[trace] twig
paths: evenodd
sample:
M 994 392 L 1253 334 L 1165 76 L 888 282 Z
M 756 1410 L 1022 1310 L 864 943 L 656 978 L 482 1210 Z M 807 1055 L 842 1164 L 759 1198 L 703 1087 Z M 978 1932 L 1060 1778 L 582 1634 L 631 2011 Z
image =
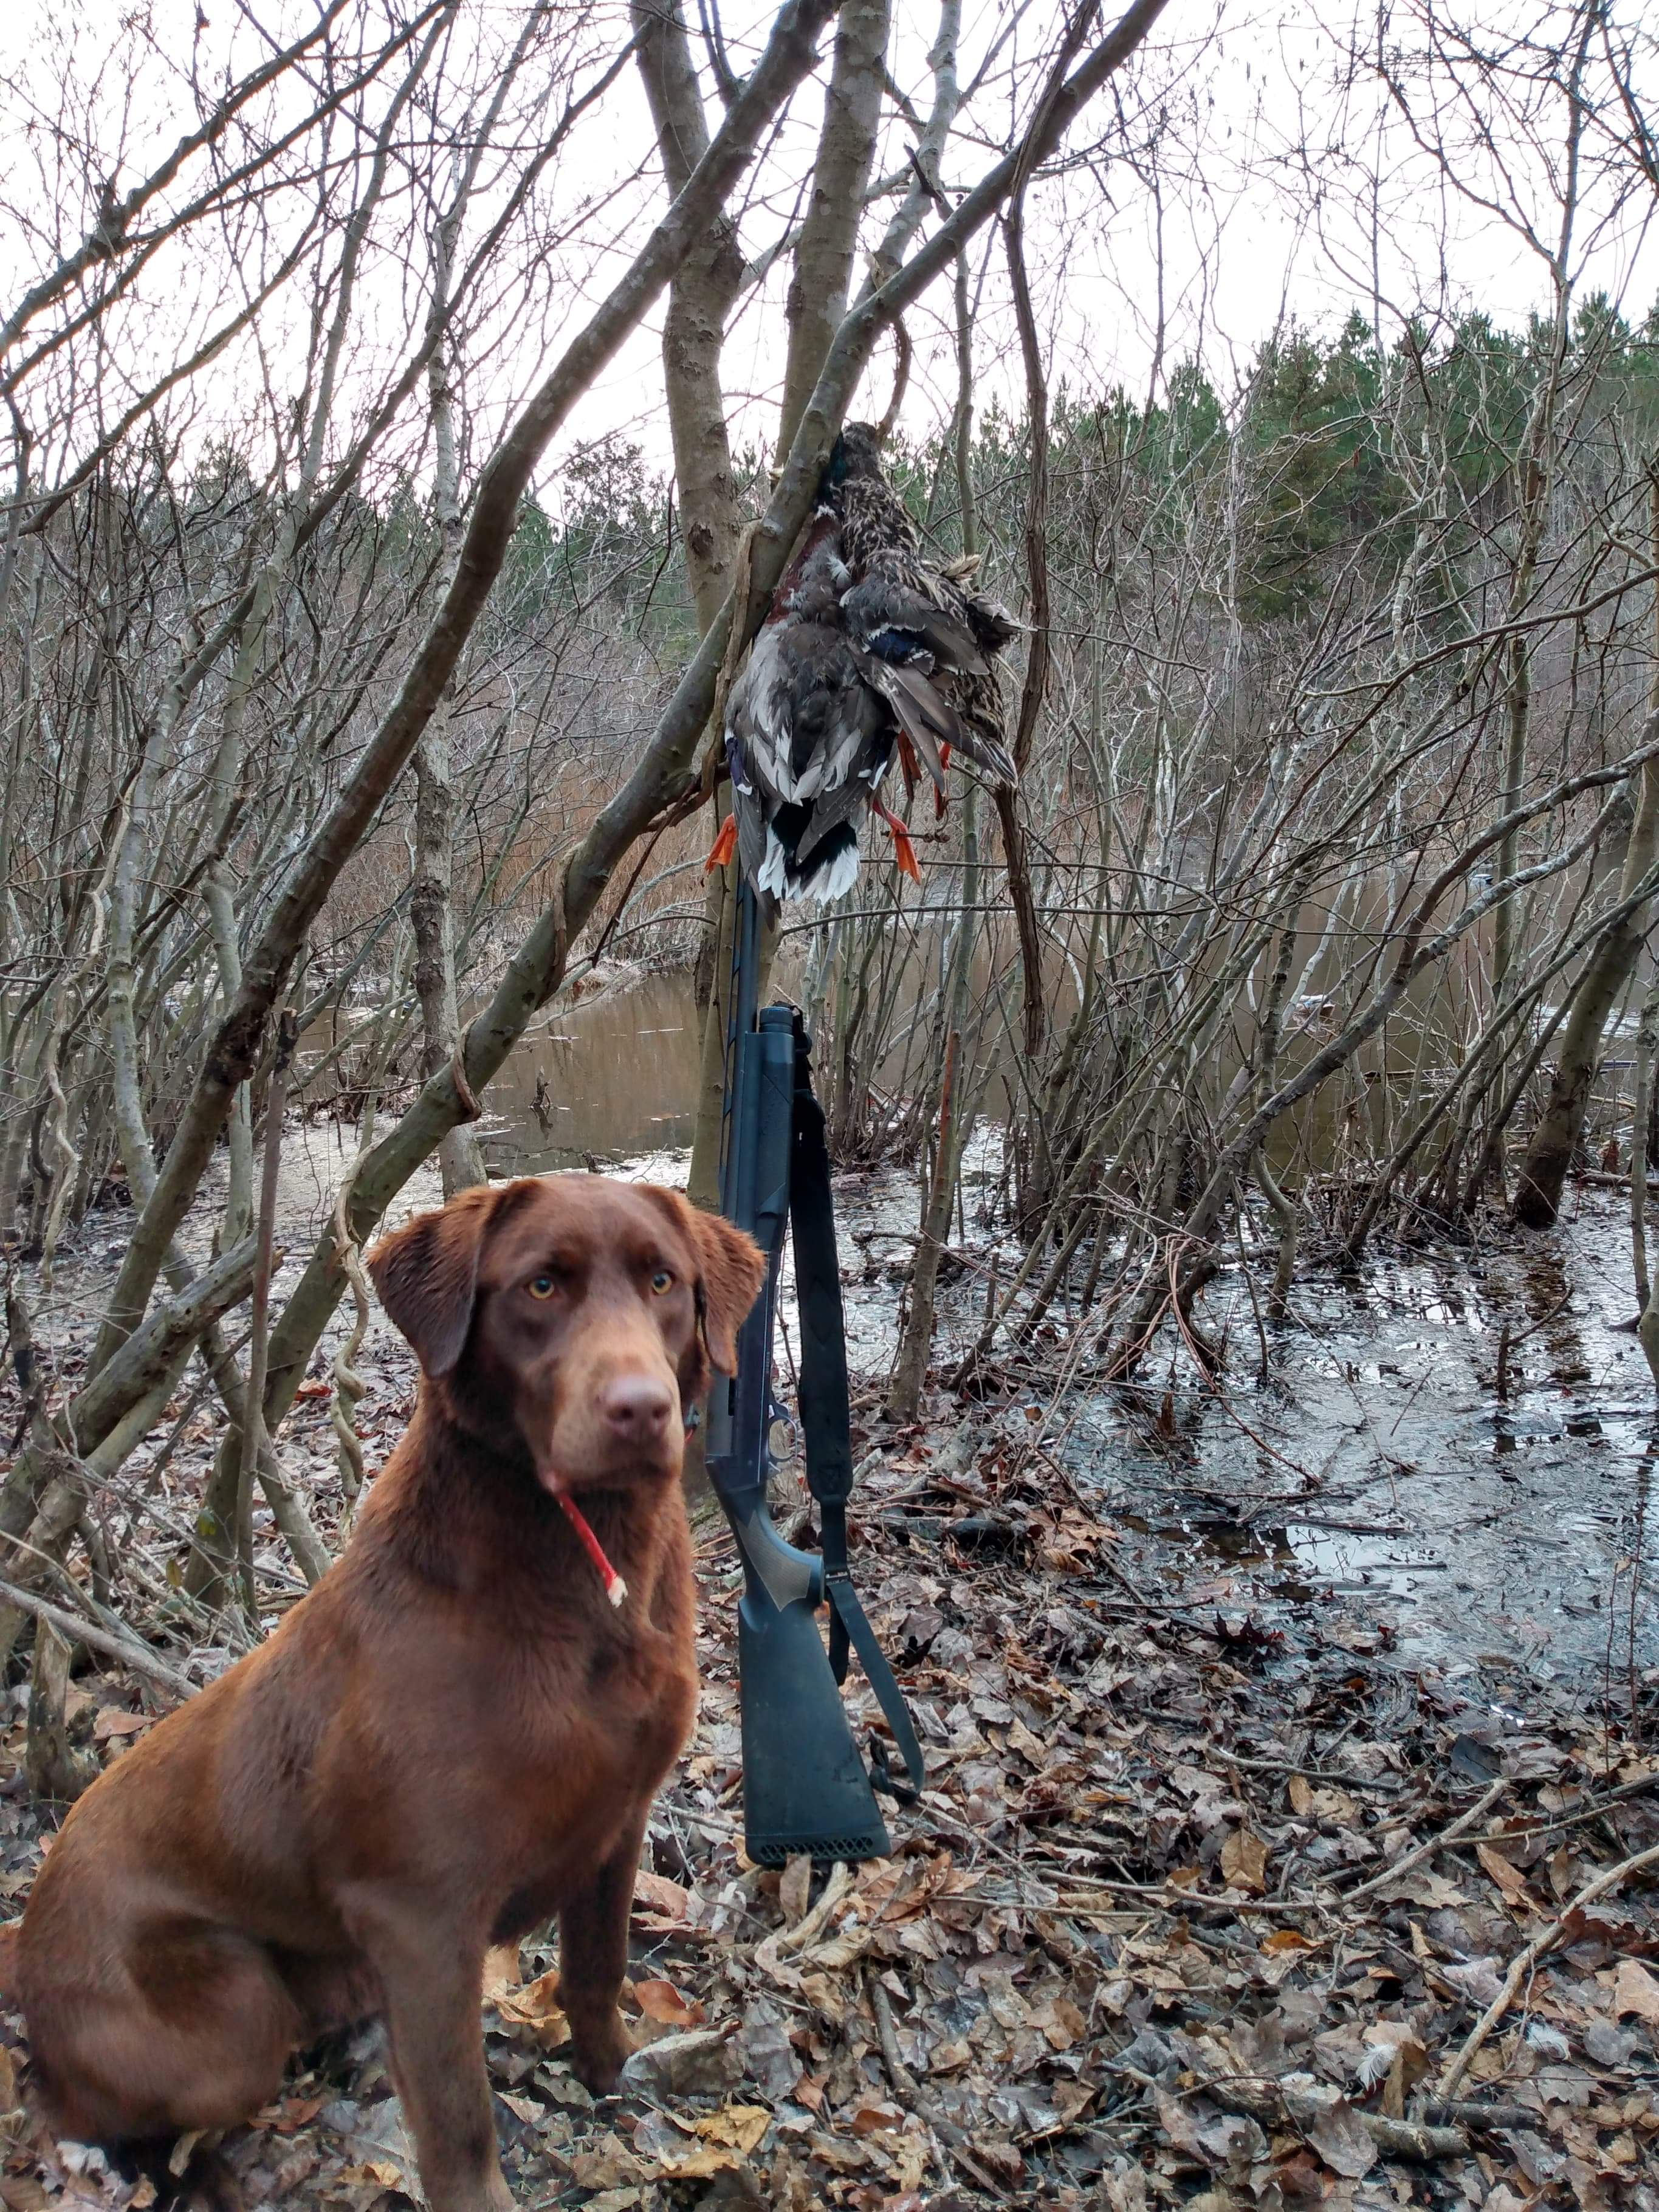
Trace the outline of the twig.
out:
M 1583 1887 L 1545 1930 L 1527 1945 L 1512 1963 L 1502 1987 L 1443 2075 L 1436 2094 L 1440 2101 L 1451 2099 L 1480 2048 L 1503 2018 L 1527 1973 L 1559 1942 L 1575 1915 L 1635 1874 L 1659 1863 L 1659 1844 L 1652 1845 L 1607 1869 Z
M 1458 1840 L 1464 1848 L 1480 1844 L 1509 1844 L 1551 1834 L 1595 1820 L 1623 1802 L 1659 1789 L 1659 1771 L 1613 1788 L 1592 1800 L 1550 1819 L 1538 1820 L 1511 1827 L 1493 1829 L 1479 1835 L 1467 1835 Z
M 1501 1775 L 1492 1782 L 1478 1801 L 1443 1832 L 1413 1849 L 1376 1875 L 1341 1895 L 1344 1905 L 1353 1903 L 1375 1893 L 1454 1842 L 1484 1819 L 1494 1803 L 1510 1786 L 1509 1777 Z
M 362 1487 L 365 1472 L 364 1454 L 356 1428 L 356 1406 L 367 1389 L 367 1382 L 355 1365 L 369 1323 L 371 1312 L 369 1288 L 362 1264 L 361 1249 L 350 1227 L 349 1202 L 354 1183 L 367 1155 L 367 1147 L 361 1148 L 343 1176 L 333 1210 L 336 1259 L 351 1286 L 355 1316 L 349 1329 L 335 1352 L 331 1370 L 334 1387 L 330 1407 L 344 1503 L 343 1522 L 349 1524 Z
M 1356 2110 L 1353 2116 L 1383 2153 L 1425 2163 L 1467 2154 L 1470 2147 L 1467 2135 L 1460 2126 L 1436 2126 Z M 1194 2084 L 1196 2092 L 1208 2095 L 1224 2109 L 1239 2112 L 1277 2129 L 1288 2128 L 1305 2133 L 1293 2101 L 1278 2082 L 1260 2075 L 1199 2077 Z
M 874 2015 L 884 2063 L 895 2092 L 922 2110 L 921 2094 L 918 2082 L 901 2057 L 897 2045 L 896 2027 L 890 1998 L 873 1970 L 866 1975 L 866 1985 Z
M 274 1060 L 267 1089 L 262 1178 L 250 1316 L 251 1322 L 249 1362 L 241 1426 L 234 1553 L 240 1567 L 244 1601 L 250 1616 L 256 1613 L 258 1601 L 252 1571 L 252 1504 L 256 1468 L 268 1441 L 263 1412 L 269 1340 L 269 1301 L 273 1267 L 282 1139 L 289 1067 L 298 1037 L 298 1018 L 293 1007 L 285 1007 L 278 1018 Z
M 159 1659 L 143 1644 L 118 1636 L 6 1581 L 0 1580 L 0 1597 L 57 1629 L 62 1634 L 118 1659 L 138 1673 L 184 1696 L 193 1696 L 199 1686 Z
M 1433 2125 L 1361 2112 L 1357 2116 L 1380 2149 L 1389 2154 L 1406 2157 L 1422 2163 L 1468 2154 L 1470 2147 L 1467 2134 L 1460 2126 Z
M 1428 2102 L 1426 2118 L 1432 2123 L 1460 2125 L 1479 2130 L 1537 2129 L 1539 2115 L 1529 2107 L 1509 2103 L 1484 2103 L 1475 2100 L 1433 2099 Z
M 1404 1778 L 1395 1776 L 1369 1778 L 1332 1768 L 1298 1765 L 1290 1760 L 1246 1757 L 1229 1749 L 1218 1749 L 1214 1755 L 1246 1771 L 1279 1774 L 1312 1782 L 1327 1782 L 1347 1790 L 1389 1791 L 1407 1790 L 1410 1785 Z

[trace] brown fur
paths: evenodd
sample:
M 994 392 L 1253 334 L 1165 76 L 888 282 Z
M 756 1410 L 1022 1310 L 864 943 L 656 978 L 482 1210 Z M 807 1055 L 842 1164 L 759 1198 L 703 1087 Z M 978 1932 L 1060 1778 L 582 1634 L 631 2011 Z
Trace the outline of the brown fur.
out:
M 752 1243 L 668 1191 L 572 1175 L 471 1191 L 381 1242 L 368 1262 L 384 1305 L 419 1353 L 424 1375 L 414 1420 L 374 1486 L 345 1555 L 270 1638 L 113 1764 L 71 1811 L 33 1886 L 16 1960 L 37 2075 L 57 2124 L 78 2138 L 117 2142 L 236 2124 L 276 2094 L 291 2049 L 329 2027 L 380 2012 L 433 2212 L 500 2212 L 511 2203 L 497 2160 L 477 2015 L 484 1951 L 560 1916 L 561 1988 L 582 2080 L 609 2090 L 629 2046 L 616 2009 L 635 1872 L 649 1803 L 690 1729 L 696 1698 L 690 1546 L 680 1491 L 682 1415 L 735 1360 L 735 1333 L 763 1279 Z M 549 1489 L 574 1491 L 629 1593 L 616 1612 Z

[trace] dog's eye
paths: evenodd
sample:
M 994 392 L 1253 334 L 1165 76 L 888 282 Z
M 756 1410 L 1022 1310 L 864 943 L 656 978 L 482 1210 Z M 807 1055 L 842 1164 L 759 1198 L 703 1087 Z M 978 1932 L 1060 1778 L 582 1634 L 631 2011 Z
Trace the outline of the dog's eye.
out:
M 657 1269 L 651 1279 L 651 1285 L 654 1294 L 664 1295 L 673 1287 L 674 1278 L 671 1272 L 665 1269 Z
M 526 1286 L 531 1295 L 538 1299 L 545 1300 L 552 1297 L 556 1287 L 556 1279 L 552 1274 L 544 1271 L 529 1281 Z

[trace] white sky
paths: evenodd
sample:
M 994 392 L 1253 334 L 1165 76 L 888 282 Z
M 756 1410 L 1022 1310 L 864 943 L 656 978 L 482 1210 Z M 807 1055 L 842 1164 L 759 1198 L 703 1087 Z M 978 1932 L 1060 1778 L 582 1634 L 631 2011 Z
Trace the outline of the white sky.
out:
M 1425 63 L 1421 3 L 1394 15 L 1386 35 L 1419 114 L 1439 112 L 1455 178 L 1491 204 L 1474 205 L 1411 137 L 1374 67 L 1349 65 L 1349 47 L 1376 37 L 1376 16 L 1212 0 L 1171 0 L 1146 57 L 1122 82 L 1120 125 L 1109 94 L 1073 132 L 1071 164 L 1033 190 L 1027 243 L 1054 376 L 1086 391 L 1121 382 L 1138 396 L 1162 370 L 1198 353 L 1223 392 L 1231 390 L 1261 340 L 1287 316 L 1328 330 L 1356 306 L 1389 339 L 1408 313 L 1446 319 L 1472 307 L 1512 325 L 1547 300 L 1548 269 L 1519 228 L 1523 216 L 1554 242 L 1565 109 L 1558 94 L 1507 85 L 1505 104 L 1460 108 L 1454 59 Z M 465 395 L 484 424 L 504 419 L 637 240 L 661 199 L 653 178 L 629 182 L 651 155 L 650 118 L 631 70 L 573 143 L 550 187 L 545 212 L 574 227 L 555 265 L 508 264 L 485 360 L 471 372 Z M 1607 290 L 1638 320 L 1659 293 L 1653 198 L 1598 126 L 1588 133 L 1582 159 L 1584 204 L 1572 267 L 1578 289 Z M 88 81 L 133 15 L 115 0 L 13 0 L 0 14 L 0 70 L 24 70 L 40 92 L 63 53 Z M 196 0 L 154 0 L 144 15 L 159 58 L 130 94 L 112 70 L 88 100 L 100 138 L 112 142 L 124 98 L 133 173 L 178 135 L 167 70 L 189 59 Z M 667 466 L 655 318 L 587 396 L 548 460 L 544 483 L 576 443 L 621 430 Z M 786 338 L 783 264 L 745 301 L 727 340 L 725 370 L 738 439 L 770 443 Z M 945 166 L 946 185 L 957 191 L 981 173 L 1010 124 L 1009 67 L 1042 50 L 1056 18 L 1050 0 L 1036 0 L 1029 21 L 1018 19 Z M 743 213 L 742 245 L 753 255 L 787 224 L 822 111 L 821 82 L 804 88 Z M 984 273 L 976 335 L 978 400 L 1019 405 L 1018 359 L 998 235 L 991 231 L 974 249 Z M 921 434 L 949 415 L 956 382 L 943 287 L 912 316 L 916 356 L 905 424 Z M 930 95 L 925 56 L 938 20 L 927 0 L 899 0 L 892 74 L 923 111 Z M 190 301 L 214 295 L 211 257 L 167 277 L 137 346 L 166 347 Z M 1515 33 L 1568 22 L 1543 0 L 1469 0 L 1469 15 L 1494 53 Z M 46 224 L 53 213 L 12 100 L 0 116 L 0 171 Z M 369 276 L 362 360 L 373 361 L 378 325 L 401 325 L 407 276 L 394 253 Z M 215 372 L 198 419 L 210 426 L 258 395 L 257 365 L 247 354 Z M 203 53 L 257 51 L 228 0 L 207 0 Z M 727 0 L 727 39 L 739 70 L 772 14 L 761 0 Z M 0 228 L 0 299 L 14 298 L 45 248 Z M 966 82 L 1009 14 L 970 0 L 962 61 Z M 477 0 L 467 33 L 477 46 L 513 36 L 521 11 Z M 623 11 L 615 1 L 588 12 L 590 52 L 614 51 Z M 901 168 L 913 133 L 890 112 L 877 173 Z M 299 325 L 292 318 L 265 346 L 274 385 L 282 386 Z M 884 351 L 873 369 L 869 412 L 885 404 L 891 358 Z M 276 0 L 276 20 L 304 21 L 300 0 Z M 85 208 L 63 206 L 62 229 L 78 234 Z M 1621 0 L 1626 29 L 1640 22 L 1638 0 Z M 1644 59 L 1646 94 L 1658 93 L 1651 52 Z M 1594 56 L 1586 82 L 1605 90 L 1605 70 Z M 871 210 L 872 237 L 891 203 Z

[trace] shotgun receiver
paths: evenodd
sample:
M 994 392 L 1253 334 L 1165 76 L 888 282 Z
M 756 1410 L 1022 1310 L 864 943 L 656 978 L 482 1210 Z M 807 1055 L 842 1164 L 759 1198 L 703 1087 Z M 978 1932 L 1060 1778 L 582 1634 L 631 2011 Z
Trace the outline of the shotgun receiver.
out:
M 857 1652 L 904 1759 L 909 1786 L 896 1782 L 878 1748 L 875 1783 L 896 1796 L 913 1796 L 924 1778 L 920 1747 L 902 1695 L 848 1576 L 844 1510 L 852 1477 L 845 1345 L 823 1115 L 811 1088 L 810 1042 L 798 1013 L 784 1004 L 754 1010 L 759 917 L 751 890 L 739 889 L 728 1033 L 720 1210 L 755 1239 L 768 1260 L 765 1285 L 738 1334 L 736 1377 L 717 1377 L 709 1403 L 706 1468 L 733 1531 L 745 1572 L 738 1636 L 746 1849 L 755 1863 L 779 1867 L 791 1854 L 854 1861 L 886 1854 L 890 1841 L 840 1697 L 850 1650 Z M 779 1278 L 786 1233 L 793 1227 L 801 1334 L 799 1425 L 809 1486 L 819 1507 L 823 1551 L 808 1553 L 785 1542 L 773 1525 L 766 1504 L 773 1425 L 786 1418 L 772 1395 L 772 1362 Z M 830 1613 L 827 1651 L 815 1614 L 827 1602 Z

